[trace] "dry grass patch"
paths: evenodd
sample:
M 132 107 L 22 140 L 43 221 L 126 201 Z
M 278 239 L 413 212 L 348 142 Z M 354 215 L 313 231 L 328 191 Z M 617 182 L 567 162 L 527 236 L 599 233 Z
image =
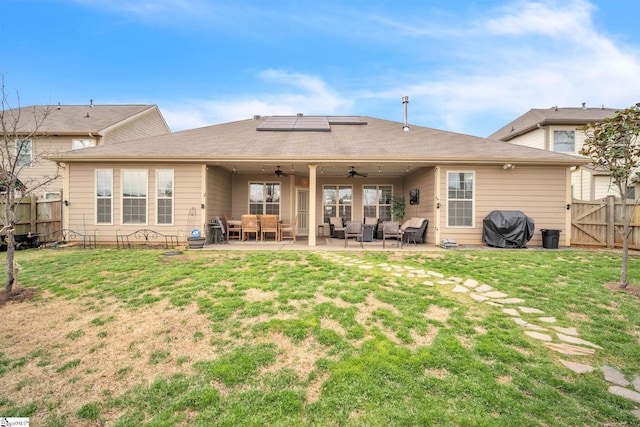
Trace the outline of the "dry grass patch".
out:
M 30 359 L 26 364 L 3 377 L 4 388 L 16 402 L 24 404 L 50 397 L 59 403 L 61 413 L 73 413 L 88 402 L 102 399 L 106 393 L 116 396 L 128 391 L 133 385 L 151 383 L 159 376 L 190 372 L 191 362 L 216 357 L 215 351 L 209 344 L 209 321 L 203 316 L 197 314 L 197 307 L 193 305 L 179 309 L 167 306 L 167 302 L 133 311 L 112 305 L 98 311 L 88 310 L 81 300 L 50 299 L 45 303 L 11 304 L 3 308 L 3 348 L 10 349 L 12 359 L 24 358 Z M 203 334 L 205 338 L 194 343 L 195 332 Z M 103 326 L 94 321 L 99 317 L 108 323 Z M 156 355 L 164 355 L 161 359 L 153 363 Z
M 436 327 L 430 324 L 425 334 L 421 335 L 417 333 L 412 329 L 409 331 L 411 336 L 414 342 L 407 347 L 413 350 L 420 347 L 430 346 L 438 335 L 440 328 Z
M 251 302 L 262 302 L 276 299 L 279 295 L 279 292 L 275 291 L 265 291 L 258 289 L 250 288 L 245 291 L 245 295 L 243 297 L 246 301 Z
M 429 309 L 424 313 L 425 317 L 431 320 L 435 320 L 440 322 L 446 324 L 449 318 L 450 318 L 451 310 L 434 304 L 430 304 Z
M 278 349 L 278 353 L 275 362 L 262 369 L 260 373 L 275 373 L 283 369 L 289 369 L 295 372 L 299 379 L 305 381 L 316 367 L 316 362 L 321 358 L 326 356 L 326 348 L 321 345 L 313 338 L 309 337 L 298 343 L 294 343 L 290 338 L 280 333 L 272 333 L 274 334 L 265 335 L 258 337 L 255 341 L 259 343 L 274 343 Z
M 423 373 L 427 376 L 436 377 L 434 378 L 442 379 L 446 378 L 449 374 L 449 373 L 446 369 L 442 368 L 438 369 L 425 369 Z

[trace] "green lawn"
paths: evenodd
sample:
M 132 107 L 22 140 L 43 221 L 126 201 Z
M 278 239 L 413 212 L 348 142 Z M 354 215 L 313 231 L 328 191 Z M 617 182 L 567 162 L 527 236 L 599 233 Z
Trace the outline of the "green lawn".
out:
M 38 288 L 34 300 L 2 306 L 2 347 L 0 351 L 0 416 L 30 417 L 32 426 L 238 426 L 242 425 L 387 426 L 429 425 L 448 426 L 609 426 L 640 425 L 639 404 L 610 394 L 601 367 L 612 366 L 632 381 L 640 371 L 640 298 L 605 286 L 619 277 L 620 255 L 612 252 L 579 250 L 459 250 L 432 252 L 327 252 L 299 251 L 259 252 L 189 251 L 171 257 L 158 250 L 93 250 L 49 249 L 18 252 L 20 288 Z M 579 338 L 594 345 L 592 355 L 564 355 L 547 347 L 543 340 L 532 337 L 513 318 L 538 325 L 557 342 L 555 327 L 576 328 Z M 471 296 L 483 284 L 506 295 L 479 302 Z M 561 359 L 593 366 L 594 372 L 578 374 L 563 366 Z M 640 276 L 640 258 L 631 256 L 629 275 L 635 287 Z

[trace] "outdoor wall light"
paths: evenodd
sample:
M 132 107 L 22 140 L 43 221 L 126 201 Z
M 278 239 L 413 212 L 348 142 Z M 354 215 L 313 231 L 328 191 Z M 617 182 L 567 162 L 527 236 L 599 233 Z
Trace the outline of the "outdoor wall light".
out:
M 509 163 L 505 163 L 503 166 L 503 169 L 506 170 L 511 170 L 515 168 L 515 165 Z

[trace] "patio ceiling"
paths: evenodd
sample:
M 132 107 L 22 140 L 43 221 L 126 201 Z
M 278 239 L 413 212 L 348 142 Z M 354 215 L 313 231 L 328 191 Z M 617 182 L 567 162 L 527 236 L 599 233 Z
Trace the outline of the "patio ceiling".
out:
M 403 163 L 361 163 L 350 161 L 352 162 L 331 163 L 317 162 L 317 173 L 318 177 L 338 177 L 347 178 L 349 170 L 353 166 L 358 173 L 367 174 L 368 178 L 385 177 L 397 177 L 405 175 L 422 166 Z M 248 162 L 226 163 L 222 164 L 216 163 L 210 165 L 221 167 L 231 172 L 239 174 L 264 174 L 276 176 L 275 171 L 278 165 L 283 173 L 290 175 L 308 176 L 309 172 L 308 163 L 281 161 L 283 162 L 266 162 L 262 163 L 254 162 Z M 358 175 L 356 179 L 367 179 Z

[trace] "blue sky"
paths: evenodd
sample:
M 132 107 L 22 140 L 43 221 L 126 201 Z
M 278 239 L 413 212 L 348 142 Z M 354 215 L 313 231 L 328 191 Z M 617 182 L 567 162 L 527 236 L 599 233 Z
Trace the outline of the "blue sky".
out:
M 472 1 L 423 0 L 263 0 L 0 0 L 0 69 L 12 107 L 17 106 L 16 91 L 22 106 L 38 104 L 87 104 L 91 98 L 96 104 L 145 103 L 158 105 L 173 131 L 266 115 L 282 114 L 363 115 L 403 122 L 402 96 L 409 96 L 409 123 L 485 137 L 532 108 L 582 106 L 624 108 L 640 102 L 640 31 L 636 20 L 640 13 L 640 2 L 633 0 L 494 0 Z

